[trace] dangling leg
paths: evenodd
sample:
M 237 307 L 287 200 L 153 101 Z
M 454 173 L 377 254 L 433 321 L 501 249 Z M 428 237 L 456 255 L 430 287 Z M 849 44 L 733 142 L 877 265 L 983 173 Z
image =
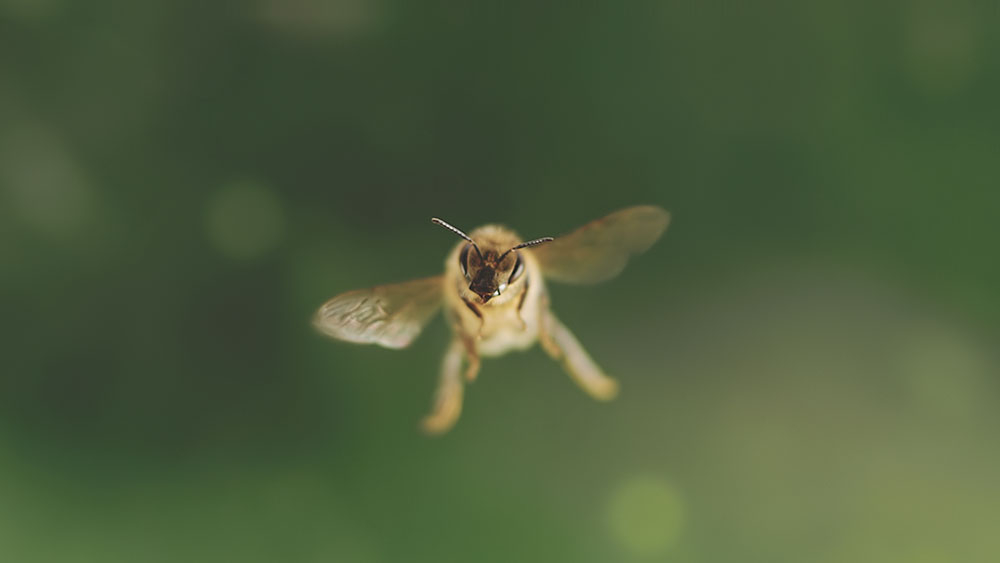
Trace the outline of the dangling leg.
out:
M 480 367 L 480 360 L 476 344 L 477 340 L 482 339 L 482 332 L 485 320 L 481 311 L 475 304 L 463 298 L 463 301 L 469 310 L 473 312 L 479 320 L 479 325 L 476 335 L 466 332 L 463 328 L 462 322 L 456 313 L 454 318 L 453 327 L 454 333 L 460 338 L 465 349 L 468 365 L 465 374 L 466 381 L 471 382 L 475 380 L 478 374 Z
M 474 337 L 462 334 L 460 338 L 466 355 L 466 359 L 468 363 L 464 374 L 465 380 L 472 383 L 477 377 L 481 364 L 478 351 Z
M 562 355 L 562 351 L 553 339 L 550 328 L 551 320 L 554 316 L 550 310 L 550 302 L 547 294 L 543 294 L 539 301 L 539 340 L 542 347 L 550 357 L 558 361 Z
M 581 388 L 597 400 L 610 400 L 618 394 L 618 384 L 616 380 L 604 374 L 600 367 L 594 362 L 574 336 L 554 315 L 547 306 L 541 308 L 540 323 L 540 341 L 542 346 L 551 357 L 561 363 L 564 369 Z
M 436 392 L 432 412 L 423 419 L 421 425 L 425 433 L 432 434 L 441 434 L 451 429 L 457 421 L 461 412 L 464 384 L 462 380 L 461 367 L 464 346 L 460 340 L 454 339 L 449 346 L 445 354 L 442 365 L 439 383 Z

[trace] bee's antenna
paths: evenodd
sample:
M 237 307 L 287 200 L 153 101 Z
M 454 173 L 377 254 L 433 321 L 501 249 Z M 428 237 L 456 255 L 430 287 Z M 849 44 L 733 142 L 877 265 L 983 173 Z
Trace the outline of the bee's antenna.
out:
M 500 256 L 497 260 L 497 262 L 501 261 L 506 255 L 515 250 L 516 250 L 541 244 L 547 242 L 553 241 L 555 239 L 552 237 L 545 237 L 521 243 L 510 249 Z
M 480 250 L 474 241 L 462 231 L 446 222 L 438 218 L 432 218 L 431 221 L 436 224 L 442 226 L 458 235 L 462 238 L 471 243 L 481 260 L 483 257 Z

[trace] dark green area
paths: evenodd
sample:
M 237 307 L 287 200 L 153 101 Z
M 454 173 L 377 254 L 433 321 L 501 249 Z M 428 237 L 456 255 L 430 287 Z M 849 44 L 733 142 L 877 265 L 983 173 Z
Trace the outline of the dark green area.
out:
M 997 6 L 964 1 L 548 4 L 313 0 L 239 2 L 0 0 L 0 561 L 608 562 L 635 561 L 849 562 L 994 561 L 1000 548 L 994 525 L 999 497 L 1000 309 L 997 211 L 1000 207 L 1000 53 Z M 439 318 L 409 350 L 393 351 L 326 341 L 310 329 L 309 316 L 324 300 L 341 291 L 439 273 L 455 239 L 428 221 L 437 215 L 468 231 L 485 222 L 505 222 L 527 238 L 559 234 L 617 209 L 642 202 L 669 208 L 675 220 L 663 239 L 612 282 L 592 287 L 552 286 L 554 308 L 601 365 L 622 382 L 622 395 L 609 405 L 592 402 L 539 350 L 485 362 L 456 430 L 439 440 L 420 436 L 416 423 L 429 407 L 448 330 Z

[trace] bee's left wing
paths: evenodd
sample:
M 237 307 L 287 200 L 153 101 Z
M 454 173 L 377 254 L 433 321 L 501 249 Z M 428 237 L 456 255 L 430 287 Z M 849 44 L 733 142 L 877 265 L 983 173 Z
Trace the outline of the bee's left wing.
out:
M 314 314 L 313 325 L 317 330 L 334 338 L 356 343 L 369 344 L 373 343 L 389 348 L 403 348 L 409 345 L 419 334 L 425 325 L 437 311 L 442 302 L 443 276 L 435 276 L 406 282 L 347 292 L 329 300 Z
M 631 256 L 645 251 L 660 237 L 669 224 L 670 214 L 660 207 L 645 205 L 626 208 L 591 222 L 568 234 L 557 238 L 551 242 L 530 249 L 540 263 L 544 277 L 548 280 L 570 283 L 596 283 L 612 278 L 622 271 Z

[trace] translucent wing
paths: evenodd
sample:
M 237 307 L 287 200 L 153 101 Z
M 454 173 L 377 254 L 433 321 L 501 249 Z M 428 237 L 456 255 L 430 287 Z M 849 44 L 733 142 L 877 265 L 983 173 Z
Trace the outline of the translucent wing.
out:
M 670 214 L 659 206 L 636 206 L 623 209 L 587 224 L 573 232 L 531 250 L 538 259 L 546 279 L 569 283 L 595 283 L 612 278 L 623 270 L 630 256 L 646 251 L 662 234 L 670 221 Z
M 313 324 L 317 330 L 336 339 L 365 344 L 375 343 L 388 348 L 403 348 L 409 345 L 419 334 L 425 325 L 437 311 L 442 301 L 442 275 L 412 281 L 347 292 L 328 300 L 315 314 Z

